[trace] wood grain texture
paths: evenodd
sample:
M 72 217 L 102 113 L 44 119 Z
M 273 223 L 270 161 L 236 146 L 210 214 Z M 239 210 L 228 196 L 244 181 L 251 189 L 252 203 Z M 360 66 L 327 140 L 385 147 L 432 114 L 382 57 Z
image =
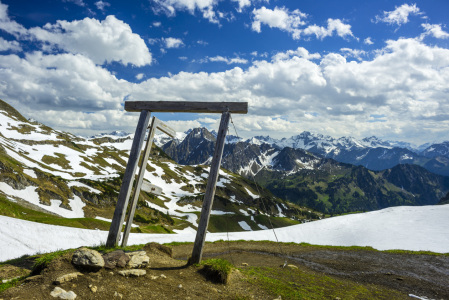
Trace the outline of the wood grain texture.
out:
M 153 117 L 146 144 L 139 168 L 139 172 L 131 203 L 130 204 L 130 209 L 127 218 L 121 246 L 124 247 L 126 246 L 132 225 L 133 220 L 141 188 L 148 160 L 150 154 L 156 129 L 156 124 L 157 122 L 155 117 Z
M 248 111 L 248 102 L 202 102 L 180 101 L 125 101 L 125 110 L 131 112 L 135 112 L 144 110 L 148 110 L 152 112 L 179 112 L 202 113 L 219 113 L 228 112 L 236 114 L 246 114 Z
M 200 263 L 202 257 L 202 253 L 206 236 L 206 233 L 209 221 L 210 213 L 212 208 L 216 187 L 217 180 L 219 175 L 220 166 L 224 147 L 226 134 L 227 132 L 230 116 L 230 112 L 224 112 L 222 115 L 216 142 L 215 149 L 211 165 L 201 213 L 198 228 L 190 262 L 194 264 Z
M 107 247 L 113 247 L 117 246 L 120 238 L 120 235 L 125 216 L 126 210 L 134 179 L 134 176 L 140 155 L 141 150 L 150 118 L 151 113 L 147 110 L 143 110 L 140 115 L 137 127 L 136 126 L 135 136 L 133 141 L 131 150 L 121 187 L 116 207 L 110 228 L 106 244 Z

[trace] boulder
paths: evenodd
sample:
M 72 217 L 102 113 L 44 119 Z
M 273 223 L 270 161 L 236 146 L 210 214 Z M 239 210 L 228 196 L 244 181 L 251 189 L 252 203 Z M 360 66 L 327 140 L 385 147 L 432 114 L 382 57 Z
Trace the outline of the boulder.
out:
M 73 253 L 72 260 L 72 264 L 73 264 L 80 269 L 88 271 L 97 271 L 104 267 L 104 260 L 100 253 L 94 250 L 82 247 L 78 249 Z
M 129 257 L 130 259 L 127 265 L 130 268 L 144 268 L 148 266 L 149 266 L 149 257 L 147 256 L 145 251 L 137 251 L 133 252 L 126 253 Z
M 130 258 L 128 255 L 127 256 L 123 250 L 117 250 L 103 255 L 104 263 L 104 267 L 108 269 L 113 269 L 117 267 L 124 268 L 130 260 Z

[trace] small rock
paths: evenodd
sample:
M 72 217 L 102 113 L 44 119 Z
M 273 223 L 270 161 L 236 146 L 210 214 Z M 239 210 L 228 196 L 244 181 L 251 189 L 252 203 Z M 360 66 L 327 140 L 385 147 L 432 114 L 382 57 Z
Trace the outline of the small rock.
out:
M 113 269 L 117 267 L 123 268 L 126 267 L 127 263 L 129 262 L 130 258 L 123 250 L 117 250 L 103 255 L 103 258 L 105 263 L 104 267 L 109 269 Z
M 402 281 L 404 279 L 402 277 L 398 277 L 395 279 Z
M 144 276 L 146 274 L 146 270 L 135 269 L 132 269 L 128 270 L 123 270 L 118 272 L 118 274 L 123 275 L 121 276 L 129 277 L 129 276 L 133 277 L 137 277 Z
M 183 287 L 181 283 L 180 285 L 179 283 L 178 288 L 182 288 Z
M 128 267 L 131 268 L 144 268 L 148 266 L 149 266 L 149 257 L 147 256 L 145 251 L 134 251 L 136 252 L 132 252 L 126 253 L 130 259 L 127 264 Z
M 53 282 L 54 284 L 58 285 L 64 282 L 69 282 L 75 279 L 79 276 L 83 276 L 83 274 L 79 272 L 74 272 L 76 273 L 71 273 L 60 276 Z
M 298 269 L 298 267 L 294 265 L 290 264 L 288 264 L 287 267 L 291 268 Z
M 123 298 L 123 296 L 120 292 L 119 294 L 117 291 L 114 293 L 114 297 L 117 297 L 121 299 Z
M 152 275 L 149 277 L 153 280 L 155 280 L 159 278 L 159 276 L 156 276 Z
M 339 297 L 335 297 L 334 300 L 341 300 L 341 298 Z
M 55 287 L 55 288 L 50 294 L 52 297 L 57 298 L 71 300 L 76 299 L 77 295 L 72 291 L 70 291 L 68 292 L 59 287 Z
M 248 266 L 248 263 L 242 263 L 242 266 Z
M 94 293 L 96 293 L 97 289 L 97 286 L 93 286 L 91 283 L 89 286 L 90 290 Z
M 28 277 L 24 280 L 26 283 L 34 281 L 36 281 L 43 278 L 43 276 L 41 275 L 34 275 L 36 276 L 32 276 Z
M 110 275 L 114 275 L 114 272 L 109 272 Z
M 84 270 L 91 271 L 97 271 L 101 269 L 104 265 L 104 260 L 100 253 L 94 250 L 82 247 L 82 248 L 78 249 L 73 253 L 72 260 L 72 264 Z
M 166 275 L 162 274 L 159 276 L 164 279 L 168 278 L 167 277 Z
M 272 299 L 275 300 L 282 300 L 281 294 L 278 298 Z

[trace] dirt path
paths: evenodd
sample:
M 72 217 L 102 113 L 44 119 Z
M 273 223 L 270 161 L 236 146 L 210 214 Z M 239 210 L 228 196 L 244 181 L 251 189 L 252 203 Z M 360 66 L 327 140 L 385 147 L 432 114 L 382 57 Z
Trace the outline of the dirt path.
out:
M 367 250 L 345 250 L 337 248 L 329 248 L 282 244 L 281 248 L 277 243 L 243 242 L 229 242 L 205 244 L 204 257 L 224 257 L 238 265 L 245 262 L 253 266 L 275 266 L 282 265 L 287 259 L 287 263 L 305 267 L 311 270 L 341 278 L 349 279 L 356 282 L 374 284 L 400 291 L 404 293 L 435 299 L 449 299 L 449 256 L 441 256 L 418 254 L 393 253 Z M 191 245 L 174 247 L 174 257 L 185 257 L 190 255 Z
M 287 244 L 283 244 L 281 250 L 278 244 L 270 242 L 218 242 L 205 244 L 203 260 L 213 257 L 224 258 L 233 263 L 239 270 L 232 273 L 229 283 L 225 285 L 215 282 L 203 274 L 200 266 L 186 266 L 186 260 L 191 254 L 193 244 L 172 245 L 173 257 L 152 248 L 146 247 L 144 249 L 150 257 L 151 266 L 146 269 L 147 275 L 136 278 L 128 278 L 118 275 L 117 270 L 103 269 L 95 273 L 86 273 L 72 281 L 63 283 L 58 287 L 75 292 L 78 299 L 253 299 L 274 299 L 283 294 L 282 299 L 410 299 L 409 294 L 436 299 L 449 299 L 449 256 L 400 254 L 365 250 L 345 250 L 341 248 L 332 248 Z M 71 254 L 67 253 L 54 261 L 38 276 L 27 279 L 17 286 L 0 294 L 0 299 L 52 299 L 49 294 L 56 286 L 53 282 L 58 276 L 77 271 L 71 263 Z M 285 256 L 279 256 L 280 251 L 287 254 L 287 263 L 295 267 L 281 268 L 285 261 Z

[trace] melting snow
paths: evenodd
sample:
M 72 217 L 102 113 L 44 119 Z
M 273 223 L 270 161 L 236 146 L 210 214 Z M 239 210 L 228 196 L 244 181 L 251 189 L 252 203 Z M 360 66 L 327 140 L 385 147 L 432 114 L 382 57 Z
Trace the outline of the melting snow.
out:
M 247 231 L 252 231 L 251 227 L 244 221 L 239 221 L 238 223 L 241 227 L 243 229 Z
M 444 253 L 449 253 L 449 237 L 446 233 L 449 226 L 449 205 L 433 206 L 409 207 L 410 206 L 394 207 L 372 212 L 340 216 L 302 224 L 276 229 L 276 233 L 280 241 L 299 243 L 303 242 L 320 245 L 351 246 L 370 246 L 380 250 L 395 249 L 412 250 L 416 251 L 423 250 Z M 73 228 L 36 223 L 7 217 L 0 215 L 0 261 L 15 258 L 23 255 L 86 246 L 98 245 L 105 242 L 108 232 L 104 231 Z M 193 242 L 195 238 L 195 232 L 179 234 L 130 234 L 129 244 L 140 244 L 152 241 L 160 243 L 179 242 Z M 271 230 L 262 230 L 249 232 L 229 232 L 229 240 L 268 240 L 275 241 L 275 237 Z M 209 233 L 206 237 L 206 241 L 227 240 L 227 233 Z

